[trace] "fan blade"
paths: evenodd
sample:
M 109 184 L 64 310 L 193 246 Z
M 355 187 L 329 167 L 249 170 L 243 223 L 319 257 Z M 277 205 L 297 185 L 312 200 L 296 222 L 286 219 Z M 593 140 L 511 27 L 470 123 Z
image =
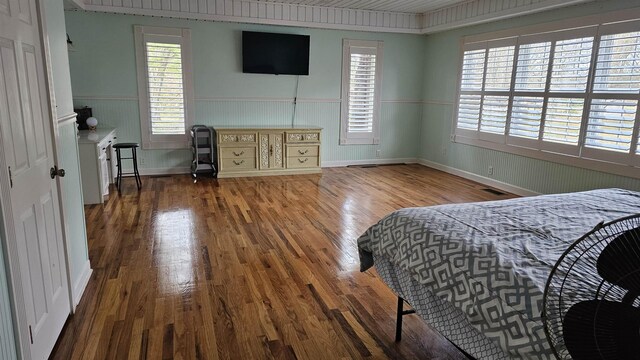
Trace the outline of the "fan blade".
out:
M 625 231 L 618 236 L 607 245 L 601 253 L 597 261 L 597 271 L 604 279 L 613 284 L 618 285 L 628 290 L 636 296 L 640 295 L 640 227 Z
M 640 359 L 640 310 L 628 304 L 601 300 L 590 300 L 576 303 L 566 313 L 563 323 L 563 338 L 566 346 L 573 359 L 577 360 L 584 359 L 604 359 L 608 360 L 627 359 Z

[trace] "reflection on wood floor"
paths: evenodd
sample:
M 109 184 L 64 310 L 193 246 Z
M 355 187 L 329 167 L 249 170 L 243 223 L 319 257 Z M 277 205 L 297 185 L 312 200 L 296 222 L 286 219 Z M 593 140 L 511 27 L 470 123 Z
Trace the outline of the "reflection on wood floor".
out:
M 418 165 L 324 169 L 321 175 L 226 179 L 202 179 L 194 185 L 188 175 L 143 178 L 143 189 L 139 194 L 132 179 L 124 180 L 122 196 L 112 195 L 106 204 L 86 207 L 90 259 L 94 272 L 76 314 L 69 319 L 52 356 L 56 359 L 237 359 L 296 358 L 300 359 L 385 358 L 462 359 L 456 349 L 416 316 L 405 316 L 402 343 L 394 343 L 396 297 L 372 271 L 360 274 L 356 243 L 357 236 L 388 213 L 398 208 L 507 198 L 482 191 L 482 185 Z

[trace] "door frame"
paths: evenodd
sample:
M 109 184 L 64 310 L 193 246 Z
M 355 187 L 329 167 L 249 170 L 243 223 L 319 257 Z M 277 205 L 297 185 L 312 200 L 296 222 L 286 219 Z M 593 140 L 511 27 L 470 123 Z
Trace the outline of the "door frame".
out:
M 24 302 L 20 301 L 23 296 L 22 282 L 16 238 L 10 191 L 11 187 L 5 154 L 1 151 L 0 156 L 0 217 L 2 221 L 0 231 L 4 230 L 2 234 L 2 242 L 0 246 L 4 246 L 5 254 L 5 265 L 8 278 L 15 343 L 18 359 L 31 360 L 31 347 L 27 316 Z M 39 45 L 43 58 L 44 85 L 46 93 L 47 109 L 50 120 L 49 124 L 51 131 L 52 157 L 57 164 L 59 159 L 57 144 L 59 136 L 55 99 L 53 89 L 53 82 L 44 0 L 34 0 L 35 11 L 39 28 L 40 41 Z M 73 301 L 67 235 L 65 212 L 62 199 L 62 189 L 59 176 L 55 180 L 58 193 L 58 204 L 60 215 L 63 252 L 67 275 L 65 280 L 68 284 L 69 314 L 75 311 Z M 2 140 L 0 136 L 0 148 L 2 148 Z

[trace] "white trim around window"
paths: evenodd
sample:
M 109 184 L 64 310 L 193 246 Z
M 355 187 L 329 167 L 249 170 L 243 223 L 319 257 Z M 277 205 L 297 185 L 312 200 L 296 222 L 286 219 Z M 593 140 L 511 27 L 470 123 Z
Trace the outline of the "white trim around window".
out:
M 188 130 L 194 122 L 194 99 L 191 33 L 189 29 L 143 26 L 135 25 L 134 30 L 138 87 L 138 91 L 142 145 L 143 149 L 179 149 L 188 147 L 189 135 Z M 151 61 L 155 62 L 153 66 L 149 66 Z
M 383 61 L 383 41 L 352 40 L 344 39 L 343 44 L 343 56 L 341 108 L 341 120 L 340 145 L 367 144 L 379 144 L 380 138 L 380 103 Z
M 581 23 L 579 28 L 557 29 L 557 24 L 548 25 L 550 30 L 527 33 L 517 29 L 509 36 L 503 32 L 494 33 L 494 40 L 487 34 L 463 39 L 462 44 L 457 99 L 453 122 L 453 141 L 492 149 L 631 177 L 640 178 L 640 109 L 640 20 L 628 20 L 617 23 Z

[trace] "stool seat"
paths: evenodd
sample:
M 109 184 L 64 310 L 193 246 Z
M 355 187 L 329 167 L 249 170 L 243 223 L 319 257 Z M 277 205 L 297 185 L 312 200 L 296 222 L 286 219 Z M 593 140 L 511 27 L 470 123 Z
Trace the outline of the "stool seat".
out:
M 142 184 L 138 170 L 137 161 L 137 155 L 136 150 L 140 145 L 137 143 L 117 143 L 112 145 L 116 152 L 117 162 L 117 170 L 116 183 L 119 194 L 121 191 L 122 175 L 128 175 L 132 174 L 135 178 L 138 190 L 142 189 L 141 188 Z M 122 171 L 122 159 L 132 160 L 133 166 L 133 173 L 123 174 Z M 131 157 L 121 157 L 121 149 L 131 149 Z
M 139 147 L 139 144 L 137 143 L 118 143 L 113 145 L 113 148 L 117 149 L 128 148 L 135 148 Z

